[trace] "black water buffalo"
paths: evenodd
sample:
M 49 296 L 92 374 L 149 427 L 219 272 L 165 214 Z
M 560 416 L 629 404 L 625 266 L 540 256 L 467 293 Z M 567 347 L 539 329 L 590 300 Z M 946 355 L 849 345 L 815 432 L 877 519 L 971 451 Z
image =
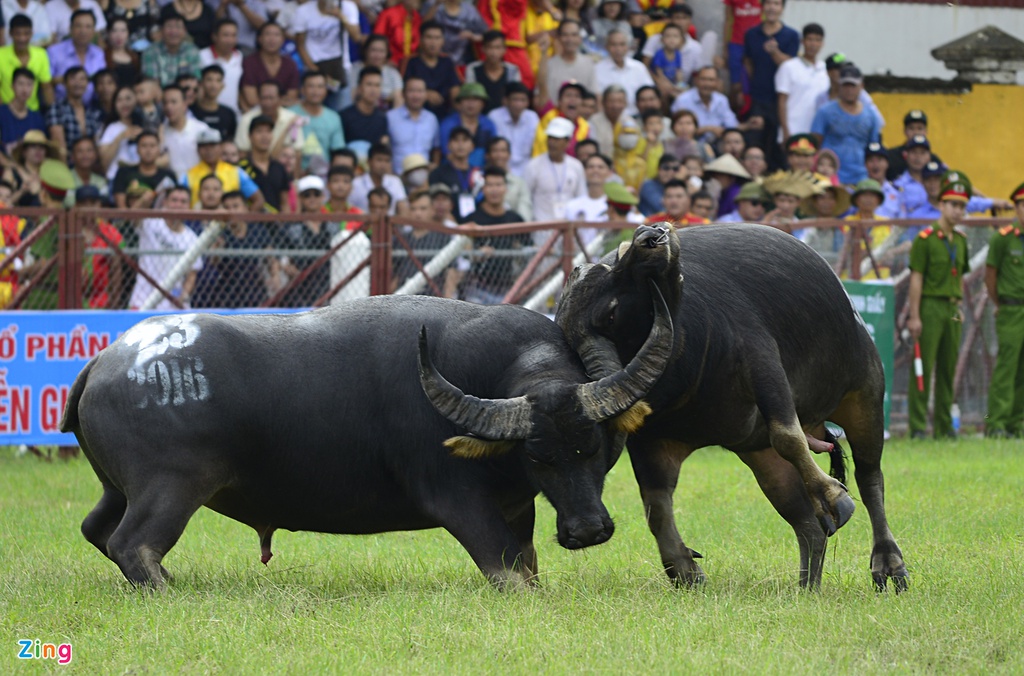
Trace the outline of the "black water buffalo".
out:
M 850 518 L 854 506 L 843 485 L 826 475 L 812 459 L 806 435 L 832 420 L 844 427 L 856 466 L 856 478 L 873 527 L 872 576 L 880 589 L 891 576 L 898 591 L 907 585 L 903 556 L 889 529 L 885 515 L 882 471 L 884 378 L 879 356 L 863 323 L 838 279 L 821 256 L 794 238 L 767 226 L 721 225 L 676 231 L 666 224 L 637 228 L 631 247 L 626 243 L 598 264 L 579 266 L 569 279 L 556 318 L 592 376 L 600 379 L 636 355 L 651 324 L 651 280 L 668 301 L 675 325 L 675 345 L 669 367 L 646 397 L 653 411 L 642 428 L 630 436 L 627 445 L 649 521 L 669 577 L 690 584 L 703 580 L 703 573 L 676 529 L 671 503 L 681 463 L 693 450 L 713 444 L 732 450 L 749 466 L 772 505 L 794 527 L 801 550 L 801 585 L 819 586 L 826 539 Z
M 85 538 L 116 563 L 129 581 L 161 587 L 167 574 L 160 561 L 179 538 L 192 514 L 203 505 L 254 528 L 260 536 L 264 563 L 269 559 L 271 534 L 277 529 L 356 534 L 444 527 L 464 546 L 483 573 L 500 587 L 532 578 L 538 570 L 532 539 L 535 494 L 542 491 L 556 509 L 559 544 L 570 549 L 599 544 L 612 536 L 613 525 L 601 500 L 604 475 L 622 447 L 623 433 L 639 424 L 647 406 L 638 402 L 664 369 L 672 342 L 671 320 L 663 299 L 647 342 L 628 367 L 594 383 L 554 322 L 517 306 L 483 307 L 462 302 L 418 297 L 380 297 L 301 314 L 256 316 L 172 315 L 142 321 L 91 361 L 74 383 L 60 429 L 73 431 L 103 486 L 103 497 L 81 525 Z

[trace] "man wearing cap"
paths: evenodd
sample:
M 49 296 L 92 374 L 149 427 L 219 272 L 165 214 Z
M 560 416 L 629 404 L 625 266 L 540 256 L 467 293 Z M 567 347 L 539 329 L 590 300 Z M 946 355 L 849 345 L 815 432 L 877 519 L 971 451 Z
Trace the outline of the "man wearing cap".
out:
M 350 198 L 351 203 L 365 212 L 369 212 L 369 192 L 376 188 L 383 187 L 392 197 L 388 210 L 388 216 L 405 215 L 408 210 L 407 193 L 400 177 L 390 172 L 393 165 L 393 155 L 390 146 L 378 143 L 371 146 L 368 154 L 367 165 L 367 171 L 353 180 Z
M 535 220 L 540 221 L 558 220 L 564 217 L 565 209 L 570 200 L 583 195 L 586 189 L 586 178 L 582 164 L 568 153 L 570 142 L 575 130 L 572 122 L 564 117 L 555 117 L 549 121 L 544 129 L 546 142 L 543 154 L 536 155 L 528 164 L 525 174 L 526 183 L 532 198 Z
M 846 185 L 852 185 L 868 177 L 864 165 L 864 150 L 867 144 L 879 140 L 880 128 L 876 118 L 860 99 L 863 83 L 861 71 L 852 64 L 845 64 L 840 71 L 840 89 L 838 99 L 825 105 L 814 115 L 811 131 L 821 139 L 821 146 L 836 153 L 839 160 L 839 181 Z
M 926 113 L 919 109 L 912 109 L 905 116 L 903 129 L 905 137 L 904 144 L 888 149 L 889 166 L 886 177 L 893 182 L 908 168 L 907 152 L 912 148 L 920 146 L 920 141 L 914 141 L 915 137 L 921 137 L 927 139 L 928 133 L 928 119 Z M 931 148 L 929 143 L 929 156 L 926 161 L 942 162 L 940 158 L 931 152 Z
M 465 218 L 475 210 L 475 203 L 472 192 L 479 175 L 479 167 L 475 167 L 470 164 L 470 156 L 473 151 L 473 142 L 471 133 L 463 127 L 456 127 L 449 133 L 447 157 L 429 175 L 429 185 L 442 184 L 447 185 L 452 193 L 455 204 L 455 214 L 458 219 Z
M 881 188 L 884 198 L 881 204 L 875 211 L 876 215 L 886 218 L 900 218 L 905 217 L 901 193 L 886 176 L 889 165 L 889 154 L 886 148 L 879 142 L 872 142 L 865 147 L 865 167 L 869 178 L 877 183 Z
M 548 111 L 540 120 L 535 134 L 532 155 L 536 157 L 545 153 L 547 149 L 547 129 L 550 122 L 557 118 L 564 119 L 574 126 L 567 150 L 569 155 L 575 157 L 575 144 L 589 137 L 589 123 L 578 114 L 586 90 L 580 83 L 573 81 L 568 81 L 560 88 L 558 96 L 558 106 Z
M 924 438 L 927 425 L 927 410 L 933 369 L 935 374 L 933 434 L 937 438 L 955 437 L 951 414 L 953 399 L 953 381 L 960 343 L 962 325 L 961 302 L 963 276 L 969 272 L 969 256 L 966 236 L 953 228 L 964 216 L 971 189 L 969 181 L 960 172 L 948 172 L 941 185 L 939 195 L 940 218 L 914 238 L 910 254 L 909 318 L 906 325 L 914 341 L 918 342 L 923 366 L 923 385 L 919 387 L 912 361 L 908 394 L 909 429 L 911 438 Z
M 83 306 L 90 309 L 118 309 L 121 301 L 122 266 L 112 253 L 96 253 L 86 257 L 85 271 L 90 277 L 83 284 Z M 91 219 L 80 219 L 86 249 L 107 249 L 124 247 L 123 237 L 114 226 L 98 216 Z M 74 190 L 75 208 L 95 209 L 103 206 L 103 195 L 96 186 L 85 185 Z
M 556 35 L 561 47 L 561 53 L 548 57 L 546 50 L 542 50 L 540 66 L 537 74 L 536 107 L 541 110 L 550 101 L 559 101 L 566 82 L 578 83 L 581 95 L 584 90 L 595 91 L 597 86 L 594 61 L 580 52 L 582 44 L 582 25 L 574 19 L 564 19 L 559 26 Z
M 192 41 L 185 39 L 187 35 L 184 18 L 174 11 L 161 14 L 160 26 L 161 30 L 161 40 L 153 43 L 142 53 L 141 64 L 142 73 L 147 77 L 157 78 L 163 88 L 173 85 L 179 75 L 188 74 L 198 79 L 201 69 L 199 51 Z
M 309 219 L 290 224 L 284 230 L 283 247 L 297 251 L 320 250 L 321 254 L 288 256 L 282 261 L 282 270 L 289 279 L 293 279 L 315 262 L 330 249 L 332 239 L 340 230 L 339 224 L 317 219 Z M 321 265 L 290 291 L 284 300 L 284 305 L 290 307 L 309 307 L 329 290 L 330 265 Z M 299 216 L 326 213 L 324 202 L 325 183 L 318 175 L 304 176 L 296 182 L 299 195 Z
M 985 273 L 985 283 L 989 298 L 995 308 L 998 355 L 992 373 L 988 395 L 985 436 L 994 438 L 1021 437 L 1024 433 L 1024 229 L 1024 182 L 1010 194 L 1017 217 L 1015 222 L 994 233 L 990 240 Z
M 489 118 L 481 115 L 489 97 L 481 83 L 465 83 L 460 88 L 455 100 L 456 111 L 439 123 L 440 149 L 443 156 L 447 148 L 449 135 L 454 128 L 463 127 L 470 132 L 474 148 L 469 162 L 475 166 L 482 166 L 484 151 L 487 144 L 496 134 L 496 127 Z
M 609 181 L 604 184 L 604 189 L 607 205 L 607 221 L 624 221 L 638 225 L 642 224 L 647 220 L 636 208 L 639 202 L 638 198 L 624 186 L 614 181 Z
M 893 182 L 894 186 L 900 192 L 902 205 L 901 212 L 905 215 L 925 205 L 928 199 L 923 183 L 922 171 L 931 159 L 930 144 L 926 137 L 922 135 L 915 135 L 904 144 L 903 156 L 906 168 Z M 890 162 L 892 156 L 890 150 Z
M 200 161 L 183 174 L 181 184 L 191 190 L 191 203 L 194 207 L 199 201 L 199 190 L 202 179 L 211 174 L 220 178 L 224 193 L 239 191 L 250 201 L 250 208 L 254 211 L 260 211 L 264 203 L 264 198 L 257 185 L 243 168 L 224 162 L 221 158 L 221 137 L 217 130 L 207 128 L 198 133 L 197 146 Z
M 636 115 L 638 111 L 633 103 L 636 91 L 642 86 L 653 86 L 654 81 L 649 70 L 642 62 L 627 56 L 632 36 L 614 28 L 608 35 L 606 44 L 608 56 L 597 63 L 594 68 L 596 92 L 605 92 L 611 85 L 619 85 L 626 93 L 627 107 L 626 112 L 630 115 Z M 607 148 L 601 150 L 607 153 Z
M 788 138 L 785 144 L 788 168 L 792 171 L 814 172 L 814 158 L 819 148 L 818 139 L 810 134 L 794 134 Z
M 829 78 L 829 86 L 818 94 L 814 103 L 815 112 L 828 103 L 838 99 L 840 86 L 840 71 L 844 65 L 853 65 L 851 61 L 842 53 L 834 53 L 825 59 L 826 72 Z M 864 106 L 874 114 L 878 122 L 879 129 L 885 129 L 885 120 L 877 106 L 868 92 L 862 88 L 859 97 Z
M 537 113 L 529 108 L 529 91 L 523 83 L 512 82 L 507 85 L 503 106 L 492 110 L 487 117 L 495 124 L 496 136 L 507 139 L 510 147 L 511 157 L 508 168 L 510 174 L 522 178 L 527 164 L 532 156 L 533 145 L 540 119 Z
M 760 222 L 764 218 L 767 206 L 771 201 L 771 197 L 759 183 L 750 182 L 743 185 L 735 199 L 736 210 L 719 217 L 716 222 L 723 223 L 741 222 L 754 223 Z
M 907 218 L 920 219 L 936 219 L 941 215 L 938 206 L 941 186 L 944 181 L 947 170 L 946 166 L 934 161 L 929 161 L 922 170 L 921 175 L 924 188 L 927 195 L 927 201 L 916 209 L 907 213 Z M 984 212 L 994 209 L 1010 209 L 1014 206 L 1006 200 L 986 198 L 976 194 L 971 185 L 971 196 L 965 207 L 966 213 L 975 213 Z
M 666 183 L 663 196 L 664 206 L 664 211 L 648 217 L 646 221 L 648 224 L 665 221 L 669 222 L 678 227 L 686 227 L 690 225 L 698 225 L 710 223 L 709 219 L 703 218 L 690 213 L 691 200 L 685 183 L 677 178 Z
M 861 224 L 859 228 L 850 226 L 845 229 L 843 247 L 837 260 L 836 273 L 842 278 L 847 278 L 847 268 L 853 265 L 852 253 L 857 250 L 862 252 L 863 258 L 870 261 L 871 269 L 860 276 L 860 279 L 880 279 L 889 278 L 891 274 L 890 265 L 894 259 L 890 252 L 883 256 L 872 257 L 871 252 L 877 251 L 889 239 L 892 232 L 892 226 Z M 886 219 L 876 213 L 883 201 L 885 196 L 879 183 L 868 177 L 857 184 L 850 199 L 855 209 L 843 220 L 868 222 Z

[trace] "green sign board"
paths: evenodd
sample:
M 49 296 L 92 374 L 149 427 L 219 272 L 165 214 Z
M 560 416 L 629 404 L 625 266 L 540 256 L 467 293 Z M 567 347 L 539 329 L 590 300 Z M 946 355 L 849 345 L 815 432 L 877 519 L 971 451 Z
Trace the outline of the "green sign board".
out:
M 844 280 L 844 285 L 854 307 L 860 315 L 879 352 L 885 374 L 885 393 L 884 404 L 885 426 L 889 429 L 893 380 L 895 333 L 895 291 L 890 283 L 872 283 L 849 281 Z

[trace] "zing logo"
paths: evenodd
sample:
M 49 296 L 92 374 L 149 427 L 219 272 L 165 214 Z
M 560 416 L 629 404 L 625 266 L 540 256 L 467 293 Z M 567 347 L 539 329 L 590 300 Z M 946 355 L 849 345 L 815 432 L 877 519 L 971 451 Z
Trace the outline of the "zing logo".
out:
M 18 659 L 52 659 L 56 660 L 58 664 L 65 665 L 72 661 L 72 643 L 64 643 L 57 645 L 50 643 L 43 643 L 38 639 L 20 639 L 17 642 L 20 647 L 18 654 Z

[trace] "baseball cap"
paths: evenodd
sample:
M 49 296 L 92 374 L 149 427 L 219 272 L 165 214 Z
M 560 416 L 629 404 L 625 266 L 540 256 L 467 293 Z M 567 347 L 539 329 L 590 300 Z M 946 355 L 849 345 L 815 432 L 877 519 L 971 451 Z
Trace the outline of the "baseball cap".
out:
M 1024 183 L 1022 183 L 1010 194 L 1010 200 L 1015 203 L 1019 201 L 1024 200 Z
M 568 139 L 572 137 L 575 131 L 575 125 L 568 119 L 560 116 L 552 119 L 547 125 L 545 129 L 546 135 L 551 138 L 561 138 Z
M 905 145 L 905 149 L 908 150 L 915 148 L 924 148 L 930 151 L 930 143 L 925 135 L 915 135 L 908 140 Z
M 912 109 L 904 116 L 904 126 L 905 126 L 913 122 L 920 122 L 926 125 L 928 121 L 925 112 L 919 109 Z
M 840 84 L 863 84 L 863 77 L 859 68 L 851 63 L 845 63 L 840 69 Z
M 922 169 L 922 178 L 927 178 L 941 176 L 946 173 L 947 167 L 946 167 L 940 163 L 933 160 L 928 162 Z
M 478 82 L 468 82 L 461 85 L 455 100 L 458 101 L 469 98 L 476 98 L 488 102 L 489 97 L 483 85 Z
M 968 179 L 957 172 L 948 172 L 948 175 L 944 177 L 939 191 L 939 197 L 940 201 L 957 201 L 968 202 L 972 194 L 972 188 Z
M 305 192 L 315 190 L 323 193 L 325 188 L 323 180 L 318 176 L 311 175 L 300 178 L 297 184 L 297 191 L 300 195 Z
M 196 142 L 197 146 L 206 145 L 217 144 L 221 143 L 222 140 L 220 132 L 215 129 L 208 128 L 200 131 Z
M 843 53 L 834 53 L 825 59 L 826 70 L 836 70 L 841 68 L 842 64 L 849 62 L 847 58 Z
M 865 149 L 865 159 L 874 156 L 882 157 L 888 159 L 888 154 L 886 148 L 877 142 L 872 142 L 867 145 Z
M 75 203 L 89 200 L 95 200 L 102 201 L 103 195 L 97 186 L 91 185 L 84 185 L 76 189 L 75 194 Z
M 441 183 L 435 183 L 429 187 L 429 194 L 431 198 L 435 197 L 438 195 L 446 195 L 451 197 L 452 191 L 448 185 Z

